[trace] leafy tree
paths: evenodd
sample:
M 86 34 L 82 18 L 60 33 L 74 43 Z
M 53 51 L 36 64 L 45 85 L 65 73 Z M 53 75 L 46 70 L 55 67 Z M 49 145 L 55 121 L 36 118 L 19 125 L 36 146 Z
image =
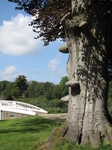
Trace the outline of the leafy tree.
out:
M 44 95 L 44 85 L 45 83 L 35 81 L 32 81 L 28 82 L 28 87 L 26 91 L 25 90 L 25 95 L 26 97 L 30 97 L 35 98 L 41 95 Z
M 55 85 L 52 92 L 52 99 L 60 99 L 62 97 L 62 93 L 61 89 L 59 85 Z
M 10 92 L 13 97 L 13 99 L 17 98 L 21 96 L 21 92 L 19 87 L 14 83 L 11 89 L 10 88 L 11 91 Z
M 38 34 L 38 28 L 39 30 L 39 36 L 36 38 L 43 37 L 44 43 L 46 45 L 48 45 L 49 41 L 53 41 L 57 39 L 55 38 L 63 38 L 61 39 L 65 40 L 65 36 L 62 24 L 60 23 L 59 19 L 62 18 L 62 15 L 69 11 L 70 5 L 71 5 L 69 0 L 60 0 L 62 1 L 56 0 L 33 0 L 29 1 L 19 0 L 8 0 L 8 1 L 17 3 L 18 5 L 19 6 L 15 8 L 18 9 L 23 9 L 28 13 L 32 15 L 33 15 L 37 14 L 33 22 L 32 20 L 31 26 L 32 24 L 34 28 L 34 32 L 37 32 Z
M 67 68 L 69 80 L 66 84 L 69 88 L 69 102 L 67 122 L 67 125 L 64 136 L 70 141 L 84 145 L 88 144 L 94 147 L 98 147 L 102 140 L 102 132 L 103 134 L 103 141 L 105 141 L 112 144 L 112 121 L 110 117 L 107 109 L 108 87 L 108 74 L 110 78 L 112 74 L 112 43 L 111 45 L 112 37 L 112 27 L 111 23 L 112 7 L 112 0 L 70 0 L 25 0 L 9 0 L 18 4 L 18 9 L 23 9 L 30 14 L 35 15 L 35 19 L 33 20 L 31 24 L 33 27 L 35 32 L 39 32 L 39 37 L 43 37 L 44 44 L 47 45 L 50 41 L 54 41 L 58 38 L 66 39 L 69 55 L 69 59 L 67 64 Z
M 109 84 L 108 99 L 108 107 L 110 112 L 112 113 L 112 80 Z
M 49 100 L 51 100 L 52 96 L 52 92 L 54 87 L 54 84 L 49 82 L 47 82 L 44 84 L 43 91 L 45 93 L 43 93 L 45 97 Z
M 44 95 L 44 89 L 43 91 L 44 85 L 45 84 L 41 82 L 39 83 L 38 84 L 38 89 L 37 87 L 38 91 L 38 96 L 43 95 Z
M 68 95 L 68 87 L 64 84 L 68 81 L 68 77 L 67 76 L 63 76 L 65 77 L 62 77 L 59 85 L 60 85 L 62 96 L 63 97 L 67 95 Z
M 15 92 L 14 93 L 18 92 L 17 93 L 19 94 L 21 94 L 19 95 L 24 97 L 24 92 L 27 88 L 28 86 L 26 77 L 23 75 L 19 75 L 18 79 L 17 77 L 13 85 L 13 87 L 15 90 L 14 89 Z
M 10 90 L 9 89 L 5 89 L 3 93 L 3 98 L 6 100 L 13 100 L 13 96 Z
M 6 88 L 11 86 L 13 84 L 11 82 L 7 81 L 1 81 L 0 84 L 0 94 L 2 94 L 2 93 Z
M 53 83 L 47 82 L 44 83 L 35 81 L 31 81 L 28 83 L 28 87 L 26 93 L 25 91 L 25 96 L 28 97 L 36 98 L 42 95 L 48 99 L 49 100 L 51 100 L 52 96 L 52 93 L 55 86 Z
M 14 98 L 12 92 L 13 83 L 8 81 L 4 81 L 1 83 L 5 83 L 7 84 L 3 87 L 5 87 L 3 91 L 3 99 L 8 100 L 13 100 Z
M 37 104 L 39 105 L 36 105 L 42 108 L 46 108 L 48 106 L 48 102 L 47 98 L 42 95 L 40 95 L 37 99 Z
M 67 103 L 65 103 L 61 101 L 59 100 L 61 99 L 51 99 L 53 100 L 49 101 L 49 107 L 52 109 L 47 110 L 51 113 L 61 113 L 59 112 L 63 113 L 61 112 L 67 112 L 67 106 L 68 108 Z
M 31 81 L 28 83 L 28 87 L 26 91 L 25 92 L 25 96 L 27 97 L 31 97 L 29 98 L 33 97 L 32 98 L 38 97 L 37 93 L 38 95 L 38 83 L 35 81 Z

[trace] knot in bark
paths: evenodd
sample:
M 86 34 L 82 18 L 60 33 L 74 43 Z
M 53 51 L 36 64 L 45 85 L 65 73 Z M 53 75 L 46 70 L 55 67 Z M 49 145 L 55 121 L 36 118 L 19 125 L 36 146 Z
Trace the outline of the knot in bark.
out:
M 87 24 L 87 17 L 86 19 L 85 15 L 77 15 L 79 16 L 75 16 L 71 18 L 66 18 L 65 20 L 65 24 L 66 28 L 71 28 L 72 29 L 77 28 L 81 28 L 86 26 Z

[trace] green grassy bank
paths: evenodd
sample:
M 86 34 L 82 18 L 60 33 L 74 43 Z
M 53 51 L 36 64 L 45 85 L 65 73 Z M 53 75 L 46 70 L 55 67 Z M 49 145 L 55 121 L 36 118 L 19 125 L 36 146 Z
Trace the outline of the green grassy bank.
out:
M 60 125 L 60 123 L 59 122 L 55 122 L 50 120 L 41 118 L 42 117 L 30 117 L 18 119 L 3 121 L 0 122 L 0 150 L 35 150 L 39 142 L 42 141 L 46 140 L 49 137 L 52 130 L 54 128 Z
M 0 150 L 38 150 L 37 147 L 39 147 L 39 144 L 42 143 L 48 139 L 51 133 L 52 129 L 53 129 L 60 126 L 61 125 L 61 121 L 59 119 L 53 120 L 46 119 L 38 116 L 33 116 L 35 117 L 31 117 L 16 119 L 12 120 L 2 121 L 0 123 Z M 76 146 L 75 144 L 68 142 L 63 142 L 61 143 L 55 143 L 52 150 L 94 150 L 89 148 L 91 147 L 86 147 Z M 112 150 L 112 147 L 109 145 L 105 143 L 102 146 L 96 150 Z

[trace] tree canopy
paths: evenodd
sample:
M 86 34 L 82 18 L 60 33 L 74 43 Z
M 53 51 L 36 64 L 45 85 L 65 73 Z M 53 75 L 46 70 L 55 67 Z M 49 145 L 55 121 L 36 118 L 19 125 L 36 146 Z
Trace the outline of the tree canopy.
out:
M 22 75 L 19 75 L 18 79 L 17 77 L 16 79 L 13 86 L 14 88 L 13 87 L 14 91 L 15 95 L 16 94 L 18 93 L 18 96 L 20 92 L 20 94 L 20 95 L 24 97 L 24 92 L 27 88 L 28 86 L 26 76 Z M 20 91 L 18 92 L 16 91 Z
M 17 5 L 16 9 L 24 10 L 26 12 L 34 16 L 33 20 L 30 25 L 32 25 L 34 29 L 32 30 L 35 32 L 39 33 L 39 36 L 38 34 L 37 38 L 42 37 L 45 45 L 48 45 L 50 41 L 53 41 L 57 39 L 57 38 L 61 38 L 64 40 L 65 40 L 65 36 L 64 29 L 60 20 L 68 13 L 71 18 L 75 15 L 72 14 L 78 15 L 76 14 L 81 14 L 83 11 L 87 19 L 90 19 L 91 23 L 93 18 L 94 18 L 95 20 L 96 16 L 102 15 L 108 12 L 111 12 L 112 6 L 112 1 L 110 0 L 87 0 L 86 1 L 82 0 L 80 3 L 80 6 L 85 5 L 85 7 L 80 8 L 82 7 L 77 6 L 77 0 L 60 0 L 62 1 L 56 0 L 7 0 L 11 2 L 17 3 Z M 71 2 L 73 2 L 75 3 L 75 7 L 74 14 L 71 7 L 71 6 Z M 86 8 L 86 12 L 85 10 Z
M 62 38 L 64 40 L 65 38 L 65 36 L 64 32 L 63 27 L 60 21 L 59 21 L 64 14 L 69 11 L 70 5 L 70 1 L 68 0 L 60 0 L 62 1 L 56 0 L 24 0 L 9 0 L 9 1 L 17 3 L 19 5 L 15 8 L 18 9 L 23 9 L 28 13 L 34 16 L 35 16 L 33 21 L 29 24 L 33 26 L 33 31 L 39 33 L 38 37 L 36 38 L 43 37 L 44 45 L 48 45 L 50 41 L 53 41 L 57 39 L 58 38 Z
M 54 41 L 58 38 L 59 38 L 65 41 L 65 34 L 64 27 L 61 20 L 68 15 L 70 19 L 71 18 L 75 15 L 76 16 L 80 14 L 84 14 L 87 21 L 88 23 L 89 21 L 90 25 L 99 23 L 97 21 L 97 20 L 101 15 L 105 15 L 107 13 L 112 13 L 112 1 L 110 0 L 89 0 L 83 1 L 83 0 L 80 2 L 80 6 L 76 4 L 79 3 L 75 0 L 60 0 L 62 1 L 56 0 L 7 0 L 11 2 L 17 3 L 17 5 L 16 9 L 24 10 L 26 12 L 34 16 L 32 21 L 29 25 L 33 26 L 33 31 L 36 32 L 37 32 L 37 37 L 34 38 L 39 38 L 41 37 L 44 42 L 44 45 L 48 45 L 50 43 L 48 42 Z M 112 43 L 111 45 L 112 38 L 112 28 L 110 25 L 110 30 L 109 39 L 106 39 L 109 41 L 108 64 L 109 74 L 111 77 L 112 71 Z M 73 10 L 71 4 L 71 3 L 75 3 L 75 7 Z M 84 5 L 84 7 L 81 6 Z

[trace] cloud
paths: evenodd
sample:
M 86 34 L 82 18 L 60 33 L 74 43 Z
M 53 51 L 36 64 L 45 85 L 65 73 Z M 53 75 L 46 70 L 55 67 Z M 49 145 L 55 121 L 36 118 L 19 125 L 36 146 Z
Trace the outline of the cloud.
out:
M 3 25 L 1 26 L 0 27 L 0 51 L 4 54 L 13 55 L 17 56 L 18 55 L 23 55 L 25 54 L 39 52 L 40 50 L 40 46 L 41 48 L 43 43 L 39 40 L 35 40 L 34 37 L 37 35 L 32 31 L 32 27 L 28 25 L 31 22 L 32 18 L 32 17 L 21 15 L 23 14 L 19 14 L 15 17 L 11 18 L 11 20 L 9 21 L 3 21 Z
M 8 66 L 2 71 L 0 71 L 0 76 L 3 80 L 14 81 L 17 76 L 18 76 L 18 72 L 15 66 Z
M 36 74 L 38 73 L 38 70 L 35 68 L 33 68 L 32 72 Z
M 51 60 L 50 61 L 48 64 L 48 68 L 53 76 L 54 75 L 57 73 L 58 69 L 58 64 L 60 64 L 60 63 L 59 59 L 55 58 Z

